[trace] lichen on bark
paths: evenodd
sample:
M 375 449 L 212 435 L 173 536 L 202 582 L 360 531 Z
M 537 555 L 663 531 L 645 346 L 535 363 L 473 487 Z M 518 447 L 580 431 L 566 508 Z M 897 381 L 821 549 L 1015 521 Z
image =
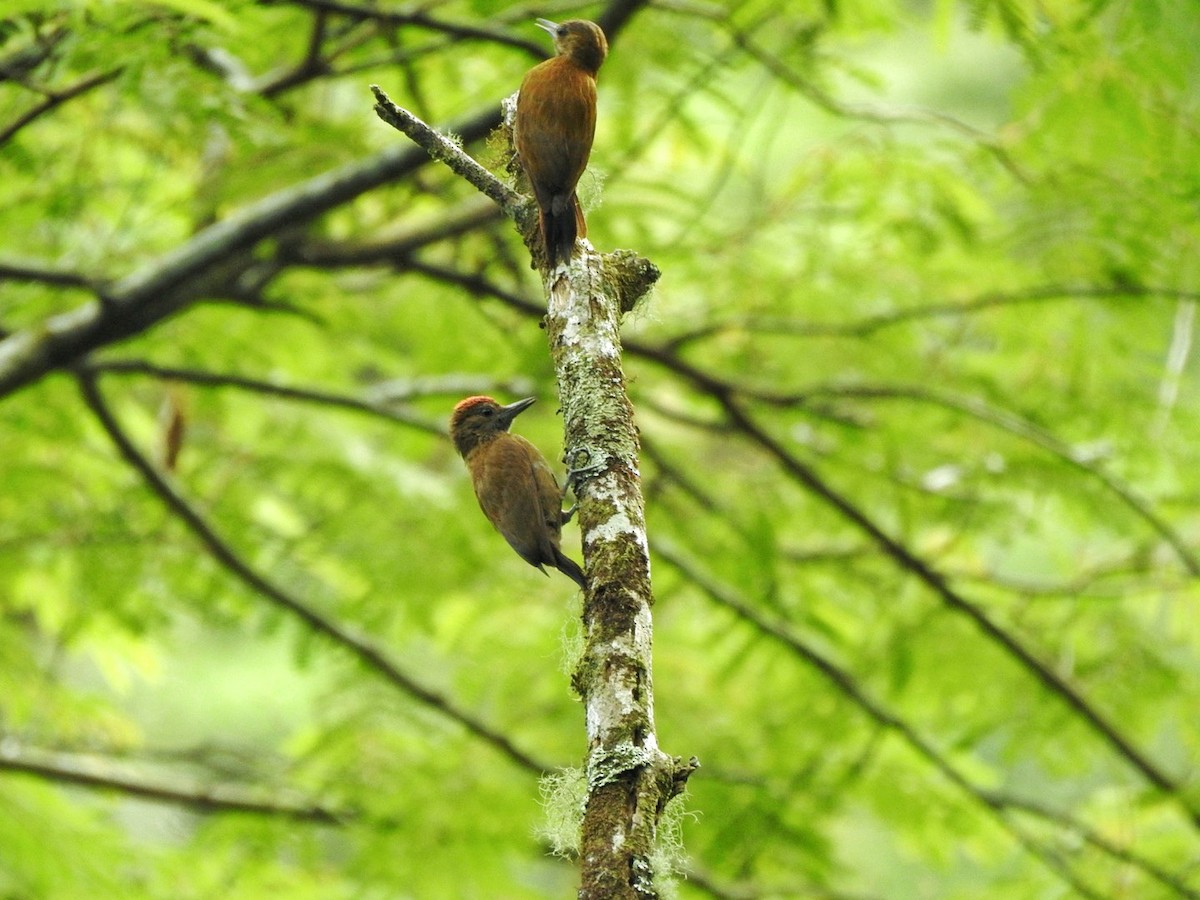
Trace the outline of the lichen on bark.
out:
M 659 822 L 669 800 L 680 792 L 695 764 L 682 765 L 659 750 L 654 724 L 650 558 L 640 486 L 637 431 L 621 364 L 619 318 L 643 297 L 659 275 L 653 265 L 628 252 L 603 256 L 588 250 L 569 265 L 544 274 L 548 297 L 547 332 L 558 379 L 565 434 L 564 458 L 574 476 L 589 584 L 583 607 L 584 649 L 571 681 L 584 701 L 589 748 L 588 785 L 581 831 L 581 899 L 657 897 L 655 863 L 672 855 L 656 852 Z
M 458 144 L 447 140 L 374 88 L 377 113 L 500 205 L 516 223 L 543 277 L 547 298 L 546 328 L 564 417 L 564 455 L 577 498 L 588 585 L 583 603 L 583 649 L 571 680 L 584 702 L 588 742 L 587 785 L 580 836 L 581 896 L 585 900 L 657 897 L 655 861 L 659 824 L 669 801 L 681 792 L 697 761 L 682 762 L 660 751 L 655 733 L 651 665 L 652 638 L 650 561 L 638 464 L 638 435 L 621 365 L 620 319 L 645 297 L 660 275 L 656 266 L 630 250 L 598 255 L 585 240 L 570 261 L 549 271 L 531 215 L 533 205 L 469 158 Z M 513 103 L 505 103 L 505 121 L 512 119 Z

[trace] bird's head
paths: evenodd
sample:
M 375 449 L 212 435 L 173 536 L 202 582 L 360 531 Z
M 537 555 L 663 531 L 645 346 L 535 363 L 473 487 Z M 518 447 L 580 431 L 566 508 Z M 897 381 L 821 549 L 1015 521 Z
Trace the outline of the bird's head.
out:
M 501 433 L 506 432 L 515 417 L 535 402 L 533 397 L 523 399 L 507 405 L 501 405 L 489 396 L 474 396 L 461 400 L 454 408 L 450 423 L 450 434 L 458 452 L 465 458 L 471 450 Z
M 537 25 L 552 34 L 557 55 L 568 57 L 587 71 L 596 74 L 606 56 L 608 48 L 605 36 L 600 27 L 592 22 L 584 20 L 571 20 L 561 23 L 557 23 L 544 19 L 537 19 Z

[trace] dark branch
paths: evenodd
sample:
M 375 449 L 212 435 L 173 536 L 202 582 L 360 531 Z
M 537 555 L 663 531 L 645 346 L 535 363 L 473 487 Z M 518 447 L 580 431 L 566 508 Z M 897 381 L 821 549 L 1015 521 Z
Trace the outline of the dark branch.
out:
M 545 307 L 515 292 L 502 288 L 481 275 L 472 273 L 466 273 L 454 268 L 428 263 L 416 259 L 408 261 L 408 269 L 440 282 L 458 286 L 473 295 L 490 297 L 500 301 L 505 305 L 532 317 L 541 318 L 545 313 Z
M 287 818 L 326 824 L 337 824 L 347 819 L 350 815 L 313 803 L 301 804 L 261 799 L 261 793 L 241 785 L 197 786 L 185 790 L 172 783 L 163 783 L 122 772 L 107 762 L 15 748 L 8 739 L 0 756 L 0 770 L 30 775 L 44 780 L 116 792 L 154 801 L 181 806 L 198 813 L 238 813 Z
M 371 414 L 410 426 L 431 434 L 446 436 L 446 426 L 397 409 L 385 403 L 324 390 L 285 385 L 239 375 L 218 373 L 195 369 L 161 366 L 142 360 L 90 361 L 85 367 L 87 372 L 102 373 L 146 375 L 165 380 L 184 382 L 201 386 L 235 388 L 255 393 Z
M 396 404 L 432 396 L 460 397 L 464 395 L 499 392 L 529 393 L 534 389 L 527 380 L 519 378 L 499 381 L 492 377 L 463 375 L 386 381 L 371 385 L 360 397 L 318 389 L 286 385 L 251 377 L 178 367 L 162 366 L 138 358 L 87 363 L 84 368 L 90 372 L 120 375 L 143 375 L 167 381 L 177 381 L 204 387 L 236 389 L 301 402 L 334 407 L 381 417 L 441 437 L 447 436 L 447 427 L 442 420 L 433 421 L 396 408 Z
M 897 540 L 888 535 L 860 509 L 828 485 L 810 468 L 788 452 L 782 445 L 753 421 L 739 402 L 727 395 L 722 400 L 722 404 L 736 429 L 757 444 L 795 479 L 869 537 L 898 565 L 915 576 L 937 595 L 946 605 L 970 618 L 986 636 L 997 644 L 1077 713 L 1115 751 L 1157 788 L 1172 797 L 1184 807 L 1194 824 L 1200 827 L 1200 811 L 1192 806 L 1175 778 L 1169 775 L 1133 744 L 1114 724 L 1109 721 L 1077 690 L 1049 666 L 1038 658 L 1015 637 L 989 618 L 981 608 L 951 588 L 943 576 Z
M 829 337 L 868 337 L 884 329 L 932 318 L 967 316 L 986 311 L 1027 304 L 1066 301 L 1076 299 L 1117 300 L 1141 297 L 1160 297 L 1176 300 L 1200 301 L 1200 293 L 1170 288 L 1134 285 L 1059 285 L 1049 284 L 1008 291 L 990 291 L 958 301 L 940 302 L 882 313 L 844 322 L 809 322 L 788 318 L 765 316 L 738 316 L 704 325 L 670 338 L 670 346 L 675 349 L 692 342 L 714 336 L 728 330 L 740 330 L 777 335 L 793 335 L 806 338 Z
M 475 24 L 449 22 L 434 17 L 419 9 L 405 11 L 380 9 L 375 7 L 338 0 L 288 0 L 291 4 L 340 15 L 359 21 L 371 21 L 390 26 L 411 26 L 446 35 L 457 40 L 479 40 L 523 50 L 535 59 L 546 58 L 549 48 L 534 41 L 514 36 L 501 29 Z M 278 0 L 267 0 L 267 5 L 277 5 Z
M 0 261 L 0 281 L 19 281 L 37 283 L 57 287 L 75 287 L 95 291 L 99 291 L 99 282 L 78 273 L 30 263 L 10 262 Z
M 122 66 L 86 77 L 68 88 L 48 93 L 44 100 L 27 111 L 0 131 L 0 147 L 8 141 L 23 128 L 45 114 L 74 98 L 114 79 L 123 71 Z
M 471 201 L 462 204 L 432 222 L 412 227 L 394 235 L 359 243 L 323 241 L 308 241 L 281 247 L 278 258 L 282 263 L 326 268 L 377 265 L 393 265 L 425 247 L 471 232 L 502 219 L 502 213 L 494 203 L 473 196 Z
M 280 191 L 205 229 L 192 239 L 113 285 L 104 297 L 0 340 L 0 398 L 5 396 L 59 368 L 73 364 L 89 352 L 144 331 L 206 295 L 227 293 L 228 282 L 253 264 L 244 254 L 262 239 L 297 226 L 372 189 L 410 174 L 429 162 L 421 148 L 406 147 L 387 150 Z M 500 123 L 500 109 L 490 108 L 452 127 L 466 142 L 482 138 Z
M 321 55 L 326 35 L 327 11 L 319 9 L 315 14 L 307 49 L 302 60 L 291 70 L 258 87 L 259 93 L 264 97 L 269 98 L 329 72 L 329 65 Z

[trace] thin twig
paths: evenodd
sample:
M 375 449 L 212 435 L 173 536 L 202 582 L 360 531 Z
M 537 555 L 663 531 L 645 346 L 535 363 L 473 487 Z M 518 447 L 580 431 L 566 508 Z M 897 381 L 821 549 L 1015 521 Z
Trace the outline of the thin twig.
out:
M 84 78 L 75 84 L 61 90 L 50 92 L 44 100 L 27 111 L 0 131 L 0 147 L 8 141 L 23 128 L 44 114 L 56 108 L 64 103 L 114 79 L 123 71 L 123 67 L 117 67 L 107 71 L 94 74 Z
M 733 42 L 783 83 L 828 112 L 843 118 L 886 125 L 901 124 L 935 125 L 958 132 L 992 155 L 1016 180 L 1026 184 L 1031 180 L 997 138 L 953 116 L 935 111 L 918 109 L 897 110 L 847 103 L 840 101 L 760 46 L 743 30 L 730 26 L 728 30 Z
M 453 268 L 413 259 L 408 261 L 407 268 L 435 280 L 460 287 L 474 295 L 487 296 L 501 301 L 506 305 L 527 315 L 538 318 L 545 314 L 545 308 L 518 293 L 503 288 L 479 274 L 465 273 Z
M 426 152 L 430 158 L 443 163 L 455 173 L 498 204 L 507 215 L 515 218 L 525 201 L 523 197 L 506 186 L 465 152 L 459 143 L 445 136 L 406 110 L 396 105 L 379 86 L 372 84 L 370 88 L 376 99 L 375 111 L 381 119 L 403 133 Z
M 99 281 L 79 273 L 34 263 L 8 262 L 0 261 L 0 281 L 18 281 L 42 284 L 57 287 L 75 287 L 96 291 Z
M 548 48 L 531 40 L 515 36 L 504 30 L 471 23 L 457 23 L 435 18 L 420 8 L 411 8 L 407 10 L 390 10 L 338 0 L 288 0 L 292 5 L 301 6 L 362 21 L 370 21 L 393 27 L 411 26 L 443 34 L 458 40 L 478 40 L 523 50 L 536 60 L 547 57 Z
M 758 445 L 795 479 L 869 537 L 898 565 L 915 576 L 937 595 L 946 605 L 970 618 L 981 631 L 1069 706 L 1115 751 L 1157 788 L 1174 799 L 1184 808 L 1195 826 L 1200 827 L 1200 811 L 1193 807 L 1178 781 L 1163 770 L 1145 754 L 1077 690 L 1015 637 L 995 622 L 978 606 L 950 587 L 944 576 L 898 541 L 887 534 L 857 506 L 830 486 L 809 467 L 790 453 L 752 419 L 740 403 L 727 394 L 721 401 L 734 428 Z
M 328 73 L 330 69 L 328 62 L 321 56 L 325 39 L 328 12 L 319 8 L 314 16 L 308 44 L 304 57 L 294 68 L 264 84 L 258 85 L 258 91 L 263 97 L 271 98 L 291 88 Z
M 900 309 L 843 322 L 816 322 L 769 316 L 738 316 L 711 323 L 677 334 L 670 338 L 670 347 L 675 348 L 728 331 L 747 331 L 777 335 L 793 335 L 806 338 L 842 337 L 868 337 L 884 329 L 932 318 L 968 316 L 979 312 L 1033 303 L 1056 302 L 1077 299 L 1121 299 L 1145 297 L 1159 297 L 1184 301 L 1200 300 L 1200 293 L 1164 287 L 1144 286 L 1074 285 L 1048 284 L 1007 291 L 990 291 L 958 301 L 947 301 Z
M 0 770 L 34 776 L 44 780 L 116 792 L 164 803 L 174 804 L 199 813 L 245 813 L 337 825 L 352 816 L 315 803 L 290 803 L 285 801 L 260 799 L 260 793 L 241 785 L 192 786 L 189 790 L 179 787 L 175 776 L 169 783 L 148 779 L 143 775 L 134 776 L 119 770 L 109 763 L 90 758 L 68 757 L 59 753 L 35 752 L 25 748 L 16 748 L 12 739 L 6 739 L 0 747 Z
M 377 236 L 368 242 L 340 242 L 307 240 L 297 244 L 288 244 L 280 248 L 277 259 L 284 264 L 310 266 L 328 270 L 339 267 L 382 265 L 397 265 L 417 251 L 437 243 L 475 231 L 502 219 L 503 214 L 492 201 L 472 196 L 470 200 L 442 215 L 435 221 L 416 225 L 389 235 Z
M 443 424 L 425 419 L 397 409 L 390 405 L 364 398 L 319 389 L 280 384 L 246 376 L 181 367 L 162 366 L 145 360 L 126 359 L 90 362 L 84 367 L 88 372 L 100 373 L 145 375 L 168 381 L 175 381 L 210 387 L 229 387 L 260 394 L 366 413 L 410 426 L 430 434 L 446 436 L 446 428 Z
M 1131 487 L 1060 440 L 1052 434 L 1029 420 L 1009 411 L 997 409 L 975 398 L 952 396 L 929 388 L 904 386 L 848 385 L 807 391 L 793 397 L 796 402 L 805 402 L 816 396 L 877 399 L 906 399 L 933 404 L 964 414 L 1015 435 L 1050 453 L 1063 463 L 1098 481 L 1167 542 L 1190 575 L 1200 577 L 1200 560 L 1182 536 L 1142 497 Z M 779 395 L 774 395 L 768 400 L 775 405 L 790 405 Z

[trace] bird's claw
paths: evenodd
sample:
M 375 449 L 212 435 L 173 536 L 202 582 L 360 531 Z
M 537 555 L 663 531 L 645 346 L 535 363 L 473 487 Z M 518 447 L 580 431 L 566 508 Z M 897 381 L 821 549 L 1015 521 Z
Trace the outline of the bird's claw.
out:
M 564 498 L 568 489 L 577 492 L 576 488 L 583 476 L 603 469 L 606 465 L 607 457 L 604 452 L 585 447 L 569 449 L 564 455 L 567 466 L 563 494 Z
M 560 500 L 565 501 L 568 491 L 573 492 L 578 500 L 580 480 L 583 476 L 604 469 L 607 457 L 603 451 L 597 451 L 584 447 L 571 449 L 564 453 L 564 459 L 568 465 Z M 579 505 L 577 501 L 568 509 L 562 512 L 562 524 L 568 523 L 577 510 Z

